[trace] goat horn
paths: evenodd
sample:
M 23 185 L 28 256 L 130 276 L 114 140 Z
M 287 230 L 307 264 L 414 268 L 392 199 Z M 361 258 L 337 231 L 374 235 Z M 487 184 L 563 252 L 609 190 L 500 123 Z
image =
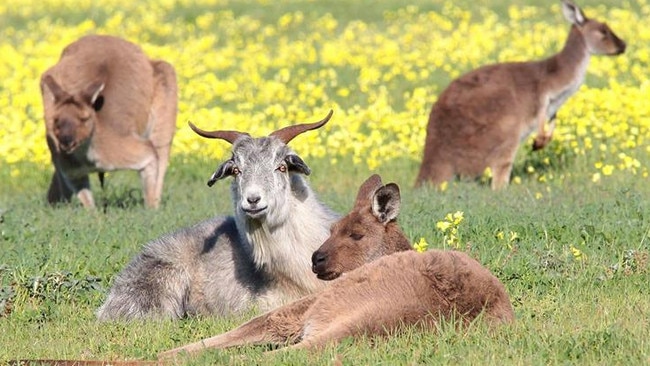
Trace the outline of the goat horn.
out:
M 232 144 L 241 136 L 251 136 L 247 133 L 244 133 L 236 131 L 226 130 L 206 131 L 199 128 L 190 122 L 187 122 L 192 130 L 199 135 L 205 138 L 217 139 L 221 139 L 226 141 Z
M 278 138 L 286 144 L 287 144 L 294 138 L 300 134 L 309 130 L 313 130 L 318 128 L 322 126 L 329 121 L 333 113 L 331 109 L 327 116 L 319 122 L 289 126 L 285 127 L 270 134 L 269 136 L 274 136 Z

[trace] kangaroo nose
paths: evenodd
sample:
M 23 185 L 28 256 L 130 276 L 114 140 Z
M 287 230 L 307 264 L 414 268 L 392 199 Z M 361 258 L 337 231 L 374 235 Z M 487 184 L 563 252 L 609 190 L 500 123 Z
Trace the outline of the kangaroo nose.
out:
M 69 146 L 73 143 L 74 139 L 73 136 L 69 135 L 61 135 L 60 137 L 59 135 L 59 140 L 60 144 L 64 147 L 68 147 Z
M 327 259 L 327 255 L 321 251 L 318 250 L 313 253 L 312 258 L 312 271 L 317 274 L 317 268 L 324 265 Z
M 256 204 L 261 200 L 261 196 L 259 195 L 251 195 L 247 197 L 247 202 L 250 204 Z

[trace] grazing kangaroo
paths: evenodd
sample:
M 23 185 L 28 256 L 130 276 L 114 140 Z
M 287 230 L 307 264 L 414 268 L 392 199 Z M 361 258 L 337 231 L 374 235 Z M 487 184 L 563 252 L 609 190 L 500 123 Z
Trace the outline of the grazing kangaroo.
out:
M 431 250 L 421 254 L 406 248 L 408 241 L 395 222 L 400 206 L 399 188 L 394 184 L 383 186 L 378 175 L 374 175 L 361 186 L 354 209 L 351 213 L 332 226 L 332 235 L 314 257 L 313 269 L 322 278 L 336 278 L 341 271 L 350 270 L 322 291 L 308 296 L 255 318 L 235 329 L 217 336 L 161 353 L 158 358 L 170 358 L 181 352 L 196 352 L 208 348 L 220 348 L 256 344 L 292 345 L 291 348 L 317 348 L 350 336 L 364 335 L 389 335 L 399 332 L 407 326 L 416 326 L 426 329 L 433 329 L 441 318 L 457 317 L 466 323 L 483 314 L 485 320 L 494 325 L 512 321 L 514 317 L 512 306 L 501 282 L 476 261 L 462 252 Z M 399 252 L 375 259 L 373 243 Z M 360 263 L 355 260 L 338 263 L 346 253 L 372 261 L 355 269 Z M 324 259 L 329 254 L 339 249 L 343 250 L 343 255 Z M 377 224 L 384 227 L 377 230 Z
M 565 17 L 572 25 L 564 47 L 559 53 L 542 61 L 503 63 L 485 66 L 470 72 L 453 81 L 442 93 L 430 112 L 422 162 L 416 182 L 418 186 L 426 182 L 436 185 L 458 176 L 478 177 L 489 167 L 493 175 L 491 185 L 493 189 L 500 189 L 508 184 L 516 152 L 521 141 L 537 130 L 533 149 L 541 149 L 550 142 L 555 126 L 555 117 L 558 110 L 583 83 L 591 54 L 619 55 L 625 51 L 626 45 L 606 24 L 587 18 L 579 7 L 567 0 L 562 0 L 562 8 Z M 544 126 L 549 119 L 549 127 Z
M 125 169 L 138 170 L 144 191 L 144 199 L 146 207 L 155 208 L 159 206 L 162 193 L 164 176 L 167 168 L 172 140 L 176 129 L 177 101 L 177 86 L 174 68 L 168 62 L 150 60 L 137 45 L 112 36 L 90 35 L 81 38 L 64 49 L 58 63 L 42 74 L 40 83 L 43 100 L 47 142 L 55 169 L 47 195 L 49 203 L 69 201 L 74 194 L 86 208 L 95 208 L 95 203 L 90 188 L 88 173 L 98 172 L 102 185 L 104 172 Z
M 331 112 L 319 122 L 289 126 L 273 132 L 267 137 L 253 138 L 249 134 L 235 131 L 204 131 L 191 125 L 194 131 L 203 137 L 221 139 L 232 144 L 232 156 L 218 167 L 207 183 L 211 186 L 217 181 L 232 176 L 231 192 L 235 214 L 228 217 L 218 216 L 166 235 L 147 244 L 141 253 L 134 258 L 116 278 L 107 298 L 96 314 L 100 320 L 158 317 L 181 318 L 190 315 L 231 315 L 256 307 L 264 312 L 319 290 L 326 285 L 310 271 L 310 260 L 313 253 L 329 235 L 330 226 L 340 217 L 318 200 L 304 177 L 310 174 L 310 168 L 287 144 L 295 137 L 307 131 L 319 128 L 330 120 Z

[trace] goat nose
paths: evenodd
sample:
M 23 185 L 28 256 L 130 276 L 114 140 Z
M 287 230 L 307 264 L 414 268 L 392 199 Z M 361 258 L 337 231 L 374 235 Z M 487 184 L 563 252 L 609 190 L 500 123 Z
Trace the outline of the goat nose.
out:
M 261 196 L 256 194 L 255 195 L 251 195 L 247 196 L 247 202 L 250 204 L 256 204 L 261 200 Z

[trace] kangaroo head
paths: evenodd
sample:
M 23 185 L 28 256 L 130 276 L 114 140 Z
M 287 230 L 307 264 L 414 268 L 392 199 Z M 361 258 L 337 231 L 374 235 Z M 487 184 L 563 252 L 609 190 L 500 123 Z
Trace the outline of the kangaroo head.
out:
M 332 226 L 330 236 L 312 256 L 312 270 L 321 280 L 331 280 L 339 277 L 342 273 L 350 271 L 380 257 L 397 251 L 410 249 L 410 245 L 395 221 L 400 211 L 400 194 L 399 187 L 393 183 L 382 185 L 381 178 L 377 175 L 373 175 L 363 183 L 360 188 L 352 211 Z
M 591 54 L 616 55 L 622 54 L 626 48 L 626 43 L 622 40 L 611 30 L 607 24 L 586 17 L 580 8 L 569 0 L 562 0 L 562 8 L 565 18 L 577 28 L 581 33 L 586 43 L 588 49 Z
M 46 120 L 47 134 L 51 139 L 57 151 L 62 151 L 66 153 L 71 153 L 91 137 L 98 119 L 97 112 L 103 108 L 104 99 L 101 94 L 105 85 L 102 77 L 90 83 L 80 92 L 76 94 L 70 94 L 59 85 L 51 75 L 47 74 L 41 79 L 41 88 L 44 98 L 50 98 L 54 108 L 47 115 Z

